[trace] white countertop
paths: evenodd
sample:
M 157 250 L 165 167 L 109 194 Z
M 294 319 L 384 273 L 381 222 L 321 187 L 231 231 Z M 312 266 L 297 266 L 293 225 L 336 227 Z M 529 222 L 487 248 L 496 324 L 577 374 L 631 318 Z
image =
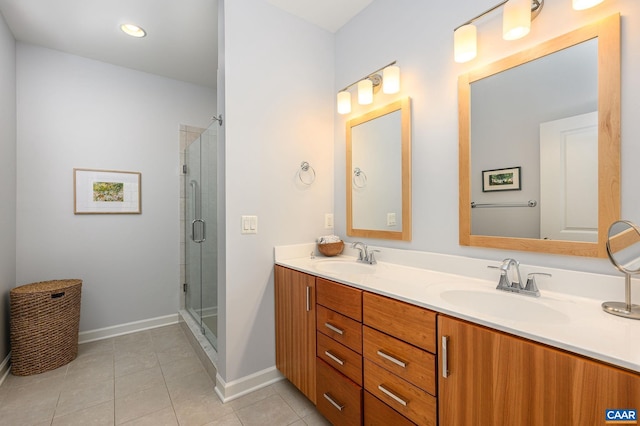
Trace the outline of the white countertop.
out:
M 540 283 L 554 278 L 538 280 L 542 297 L 537 298 L 495 290 L 498 274 L 495 270 L 488 273 L 495 275 L 495 280 L 486 279 L 487 273 L 482 272 L 483 278 L 472 278 L 468 276 L 469 268 L 461 267 L 467 274 L 463 275 L 391 263 L 379 260 L 376 265 L 363 265 L 371 268 L 371 273 L 339 273 L 327 272 L 326 262 L 356 262 L 355 257 L 343 255 L 331 258 L 319 256 L 312 259 L 309 255 L 314 245 L 299 245 L 293 250 L 288 247 L 276 247 L 275 260 L 276 264 L 375 293 L 391 297 L 438 312 L 599 360 L 640 373 L 640 321 L 623 318 L 605 313 L 601 308 L 601 300 L 553 291 Z M 611 276 L 576 273 L 581 280 L 597 279 L 606 280 Z M 525 271 L 521 275 L 526 281 L 526 275 Z

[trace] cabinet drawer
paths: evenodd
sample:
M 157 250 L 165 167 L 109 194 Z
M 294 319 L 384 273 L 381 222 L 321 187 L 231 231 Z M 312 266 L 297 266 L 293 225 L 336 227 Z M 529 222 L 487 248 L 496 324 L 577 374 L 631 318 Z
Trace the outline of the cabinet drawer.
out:
M 362 290 L 357 289 L 333 282 L 321 278 L 317 278 L 317 303 L 351 318 L 362 323 Z
M 365 389 L 382 401 L 417 424 L 428 426 L 436 426 L 437 422 L 437 415 L 436 398 L 430 395 L 419 388 L 391 373 L 367 359 L 364 359 L 364 373 Z M 320 400 L 320 394 L 316 399 Z
M 318 331 L 328 336 L 358 353 L 362 354 L 362 324 L 356 321 L 322 306 L 318 304 L 317 309 L 317 321 L 316 326 Z
M 333 425 L 361 425 L 362 419 L 362 388 L 329 366 L 323 361 L 317 358 L 317 408 Z
M 363 326 L 363 356 L 432 395 L 436 396 L 436 360 L 435 355 L 368 327 Z
M 363 322 L 367 325 L 433 353 L 436 353 L 436 313 L 413 305 L 370 293 L 364 291 L 363 298 Z
M 415 424 L 370 394 L 369 392 L 365 391 L 363 404 L 364 410 L 364 426 L 387 426 L 391 425 L 396 426 L 415 426 Z
M 362 386 L 362 356 L 354 351 L 339 343 L 319 332 L 317 334 L 317 356 L 360 386 Z

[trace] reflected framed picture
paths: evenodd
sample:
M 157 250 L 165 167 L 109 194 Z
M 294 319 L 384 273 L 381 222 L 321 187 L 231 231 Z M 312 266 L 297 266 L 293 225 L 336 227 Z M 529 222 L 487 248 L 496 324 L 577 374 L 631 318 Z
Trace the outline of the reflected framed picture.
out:
M 489 170 L 482 171 L 483 179 L 483 192 L 504 191 L 521 190 L 521 178 L 520 180 L 521 171 L 521 167 L 513 167 L 511 168 Z
M 141 214 L 141 173 L 137 172 L 87 169 L 74 168 L 74 214 Z

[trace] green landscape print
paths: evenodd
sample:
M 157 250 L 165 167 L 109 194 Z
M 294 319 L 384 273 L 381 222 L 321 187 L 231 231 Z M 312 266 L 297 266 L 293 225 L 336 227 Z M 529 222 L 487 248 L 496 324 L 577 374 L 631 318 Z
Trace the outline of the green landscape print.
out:
M 513 184 L 513 179 L 514 175 L 513 171 L 508 173 L 503 173 L 490 175 L 490 180 L 489 185 L 492 186 L 509 185 Z
M 124 202 L 124 183 L 108 182 L 93 182 L 93 201 L 98 202 Z

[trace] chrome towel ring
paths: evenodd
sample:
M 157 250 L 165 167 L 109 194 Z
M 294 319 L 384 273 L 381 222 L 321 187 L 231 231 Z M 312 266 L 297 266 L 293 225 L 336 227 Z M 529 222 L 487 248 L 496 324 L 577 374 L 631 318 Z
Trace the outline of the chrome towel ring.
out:
M 314 182 L 316 177 L 316 173 L 314 169 L 307 161 L 303 161 L 300 165 L 300 167 L 297 174 L 300 181 L 305 185 L 310 185 Z

